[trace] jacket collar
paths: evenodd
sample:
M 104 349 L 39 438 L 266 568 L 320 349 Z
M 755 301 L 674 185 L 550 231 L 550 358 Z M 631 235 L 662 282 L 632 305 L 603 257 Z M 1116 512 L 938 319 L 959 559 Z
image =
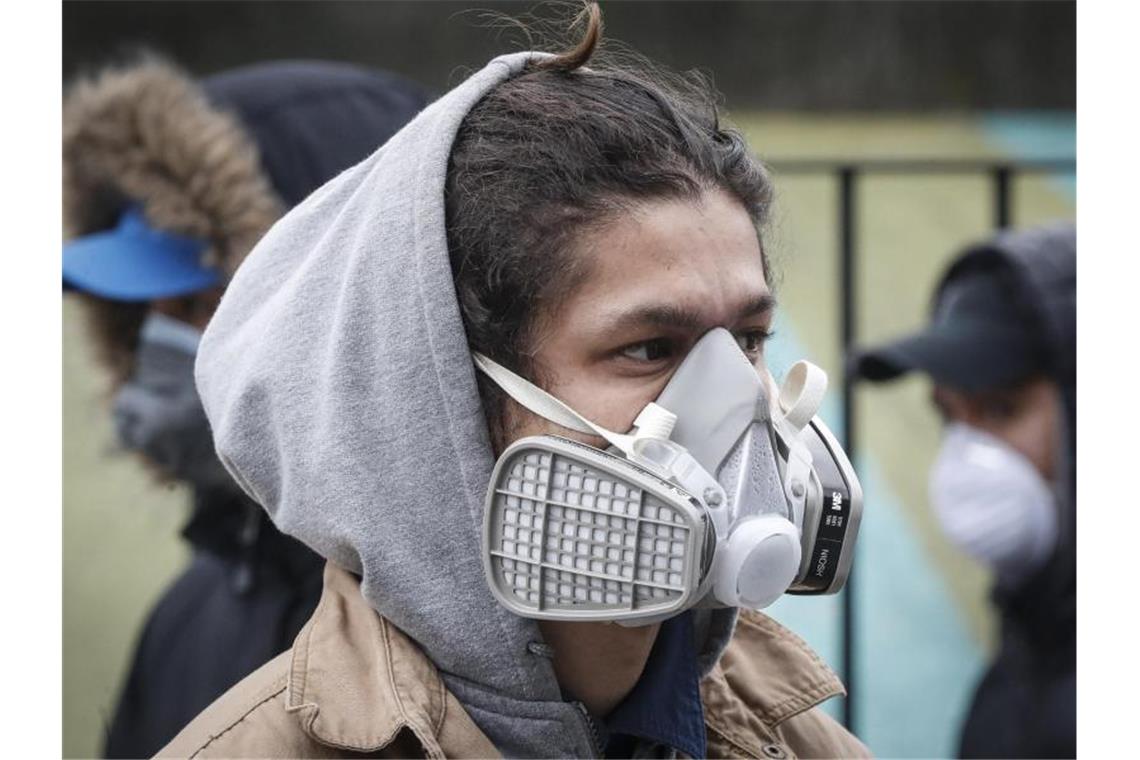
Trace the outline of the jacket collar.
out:
M 444 757 L 439 738 L 447 712 L 448 692 L 435 667 L 415 643 L 374 611 L 361 594 L 357 577 L 330 563 L 325 568 L 324 591 L 318 607 L 294 643 L 286 697 L 287 711 L 297 714 L 306 733 L 324 745 L 362 752 L 375 752 L 391 744 L 404 729 L 412 733 L 428 757 Z M 774 739 L 776 726 L 829 698 L 846 693 L 837 676 L 799 637 L 762 613 L 741 612 L 731 644 L 701 686 L 707 726 L 763 758 L 763 744 Z
M 832 697 L 847 694 L 836 675 L 802 639 L 769 617 L 759 612 L 741 611 L 732 641 L 713 670 L 701 684 L 706 725 L 754 757 L 768 756 L 764 745 L 778 740 L 777 726 Z
M 377 751 L 391 743 L 404 728 L 412 732 L 429 757 L 443 757 L 437 737 L 445 714 L 446 692 L 436 669 L 416 645 L 372 609 L 361 594 L 358 578 L 330 563 L 325 567 L 324 592 L 315 612 L 294 643 L 286 698 L 287 710 L 299 714 L 304 730 L 314 739 L 329 746 L 363 752 Z

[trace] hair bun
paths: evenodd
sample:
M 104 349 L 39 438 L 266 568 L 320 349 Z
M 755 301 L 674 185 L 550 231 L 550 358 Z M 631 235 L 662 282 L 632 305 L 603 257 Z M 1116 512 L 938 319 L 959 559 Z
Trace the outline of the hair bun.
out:
M 571 23 L 571 29 L 585 21 L 585 29 L 578 43 L 572 48 L 548 58 L 535 61 L 532 65 L 533 70 L 549 70 L 571 72 L 585 65 L 590 59 L 597 48 L 601 38 L 603 26 L 601 11 L 598 3 L 590 0 Z

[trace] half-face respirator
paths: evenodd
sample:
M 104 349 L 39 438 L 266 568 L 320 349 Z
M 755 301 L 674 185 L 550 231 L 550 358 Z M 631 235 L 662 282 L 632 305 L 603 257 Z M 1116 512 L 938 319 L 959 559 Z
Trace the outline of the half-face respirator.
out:
M 555 435 L 528 436 L 511 444 L 496 461 L 487 495 L 482 540 L 485 575 L 497 600 L 515 613 L 530 618 L 645 624 L 665 619 L 693 607 L 766 607 L 784 593 L 819 594 L 838 592 L 848 577 L 862 509 L 862 491 L 849 460 L 817 414 L 827 385 L 826 374 L 806 361 L 794 365 L 775 400 L 771 375 L 752 366 L 729 331 L 718 327 L 700 338 L 657 399 L 640 412 L 630 433 L 616 433 L 594 424 L 548 393 L 480 354 L 474 356 L 477 367 L 523 407 L 565 428 L 601 437 L 611 444 L 606 451 Z

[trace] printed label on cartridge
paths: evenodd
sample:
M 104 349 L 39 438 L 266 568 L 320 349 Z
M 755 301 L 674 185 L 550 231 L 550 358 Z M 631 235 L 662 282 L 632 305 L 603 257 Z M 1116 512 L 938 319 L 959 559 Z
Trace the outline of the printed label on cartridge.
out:
M 823 508 L 807 574 L 801 584 L 814 591 L 824 591 L 833 583 L 836 574 L 850 512 L 850 502 L 839 490 L 824 491 Z

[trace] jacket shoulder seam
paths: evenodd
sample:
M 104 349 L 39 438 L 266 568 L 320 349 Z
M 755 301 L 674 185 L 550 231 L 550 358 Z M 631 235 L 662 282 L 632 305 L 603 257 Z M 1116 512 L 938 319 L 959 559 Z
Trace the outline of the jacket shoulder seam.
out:
M 285 691 L 287 684 L 287 678 L 283 676 L 274 683 L 271 691 L 258 700 L 217 734 L 212 734 L 188 757 L 193 758 L 197 757 L 207 748 L 242 723 L 253 713 Z

